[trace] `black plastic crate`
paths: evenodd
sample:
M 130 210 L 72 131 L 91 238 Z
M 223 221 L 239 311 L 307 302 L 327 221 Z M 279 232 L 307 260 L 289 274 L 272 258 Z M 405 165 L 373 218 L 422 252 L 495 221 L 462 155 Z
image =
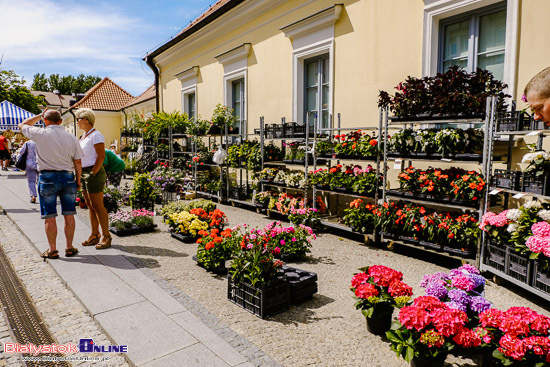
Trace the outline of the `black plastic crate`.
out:
M 505 170 L 499 169 L 495 169 L 493 176 L 493 184 L 495 187 L 504 188 L 512 190 L 519 190 L 520 188 L 521 171 Z
M 550 294 L 550 270 L 545 272 L 542 271 L 539 264 L 536 260 L 534 263 L 533 276 L 532 286 L 536 289 L 548 294 Z
M 227 295 L 229 300 L 255 315 L 263 319 L 267 317 L 284 311 L 288 309 L 290 305 L 290 286 L 288 281 L 283 277 L 279 278 L 272 284 L 268 286 L 262 284 L 256 287 L 243 282 L 237 285 L 233 282 L 230 273 L 228 276 L 228 293 Z
M 503 132 L 508 131 L 521 131 L 530 129 L 531 125 L 531 117 L 527 113 L 520 111 L 513 111 L 509 112 L 505 112 L 497 114 L 497 131 Z
M 548 176 L 547 174 L 536 176 L 533 174 L 523 173 L 522 178 L 522 191 L 532 193 L 543 195 L 549 194 L 548 186 Z
M 486 264 L 495 269 L 504 273 L 506 272 L 506 248 L 501 247 L 490 242 L 486 245 L 485 260 L 485 264 Z
M 531 276 L 533 268 L 533 262 L 527 257 L 518 253 L 514 252 L 513 248 L 508 247 L 507 252 L 507 257 L 508 259 L 507 263 L 506 274 L 521 282 L 525 284 L 530 284 Z

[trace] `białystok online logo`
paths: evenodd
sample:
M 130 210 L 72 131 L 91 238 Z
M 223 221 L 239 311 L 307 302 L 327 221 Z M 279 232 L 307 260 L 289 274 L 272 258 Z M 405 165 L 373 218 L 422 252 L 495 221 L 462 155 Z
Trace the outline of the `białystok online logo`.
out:
M 31 344 L 5 343 L 4 346 L 4 353 L 19 353 L 36 355 L 44 353 L 90 353 L 94 352 L 105 353 L 128 353 L 128 345 L 96 345 L 91 337 L 86 339 L 80 339 L 78 349 L 76 345 L 69 343 L 62 345 L 53 344 L 49 345 L 37 345 Z

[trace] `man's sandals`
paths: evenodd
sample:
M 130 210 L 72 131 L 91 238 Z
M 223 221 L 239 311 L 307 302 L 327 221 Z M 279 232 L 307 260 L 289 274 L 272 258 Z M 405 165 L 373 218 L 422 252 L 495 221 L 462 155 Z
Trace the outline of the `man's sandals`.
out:
M 59 259 L 59 253 L 57 250 L 51 251 L 49 249 L 47 250 L 41 254 L 41 257 L 45 259 L 43 260 L 46 261 L 46 259 Z M 74 248 L 69 248 L 65 250 L 65 255 L 66 257 L 70 257 L 74 256 L 79 253 L 78 249 Z

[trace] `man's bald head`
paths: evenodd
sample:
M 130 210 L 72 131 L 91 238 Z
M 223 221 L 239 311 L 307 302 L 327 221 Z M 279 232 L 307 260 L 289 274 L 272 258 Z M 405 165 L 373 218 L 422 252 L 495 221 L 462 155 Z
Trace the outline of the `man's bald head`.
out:
M 61 119 L 61 114 L 56 110 L 47 110 L 44 115 L 44 119 L 46 119 L 55 124 L 59 124 L 62 120 Z

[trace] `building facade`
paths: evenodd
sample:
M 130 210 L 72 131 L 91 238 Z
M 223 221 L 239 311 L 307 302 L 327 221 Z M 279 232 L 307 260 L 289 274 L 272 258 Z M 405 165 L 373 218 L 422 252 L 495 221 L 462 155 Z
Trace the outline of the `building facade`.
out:
M 509 85 L 508 92 L 515 101 L 521 99 L 523 87 L 530 78 L 548 65 L 543 53 L 548 52 L 537 46 L 545 43 L 544 21 L 550 13 L 550 4 L 544 0 L 348 0 L 337 3 L 325 0 L 220 0 L 172 40 L 145 57 L 146 61 L 157 74 L 159 109 L 166 111 L 178 110 L 208 120 L 217 103 L 221 103 L 234 108 L 239 119 L 248 121 L 248 132 L 258 126 L 261 115 L 268 123 L 280 121 L 281 117 L 301 123 L 317 112 L 320 126 L 329 127 L 340 113 L 342 126 L 374 126 L 378 120 L 377 98 L 379 90 L 390 91 L 409 75 L 417 77 L 434 74 L 456 64 L 472 71 L 479 67 L 491 70 L 495 76 Z

